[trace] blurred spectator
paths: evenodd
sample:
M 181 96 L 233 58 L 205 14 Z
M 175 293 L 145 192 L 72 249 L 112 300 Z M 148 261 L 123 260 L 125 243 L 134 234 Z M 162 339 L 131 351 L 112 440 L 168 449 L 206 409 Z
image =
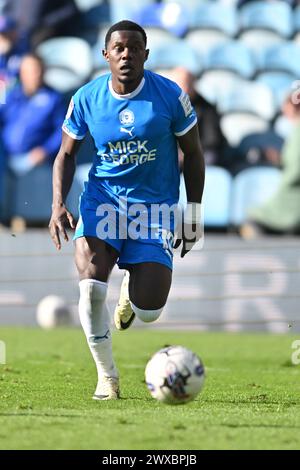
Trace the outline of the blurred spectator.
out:
M 32 54 L 28 54 L 22 59 L 20 71 L 20 85 L 16 87 L 8 94 L 6 104 L 0 107 L 0 134 L 8 166 L 16 173 L 21 174 L 36 166 L 46 163 L 51 163 L 59 148 L 61 137 L 61 124 L 64 118 L 65 110 L 65 104 L 60 94 L 44 85 L 43 80 L 44 67 L 40 58 Z
M 2 15 L 0 18 L 0 79 L 8 91 L 16 82 L 18 75 L 22 56 L 28 51 L 28 45 L 25 39 L 20 37 L 17 30 L 17 24 L 11 17 Z
M 282 166 L 282 175 L 280 184 L 278 189 L 274 196 L 265 204 L 261 207 L 255 208 L 249 213 L 250 220 L 242 226 L 240 230 L 241 236 L 248 239 L 256 237 L 266 231 L 289 234 L 296 233 L 300 233 L 300 99 L 296 98 L 294 93 L 292 102 L 291 96 L 288 102 L 286 102 L 285 107 L 290 119 L 293 123 L 293 129 L 286 141 L 283 148 L 281 156 Z
M 243 138 L 237 149 L 232 149 L 232 155 L 234 155 L 233 161 L 231 167 L 232 174 L 235 175 L 241 171 L 252 166 L 271 166 L 280 167 L 281 161 L 280 163 L 281 157 L 280 157 L 283 144 L 283 138 L 277 135 L 274 130 L 265 131 L 267 132 L 250 134 Z
M 175 67 L 167 76 L 174 81 L 190 96 L 191 102 L 195 109 L 197 114 L 198 120 L 199 133 L 204 153 L 205 161 L 207 165 L 214 165 L 227 166 L 226 159 L 226 153 L 227 143 L 225 138 L 222 133 L 220 126 L 220 117 L 215 107 L 207 101 L 195 90 L 195 78 L 193 74 L 183 67 Z
M 19 30 L 22 34 L 26 34 L 30 39 L 33 48 L 37 46 L 40 42 L 51 37 L 57 36 L 78 35 L 78 31 L 79 11 L 74 0 L 10 0 L 7 4 L 4 11 L 13 18 L 17 22 Z
M 259 165 L 281 167 L 282 163 L 281 161 L 282 157 L 281 152 L 285 140 L 272 129 L 269 130 L 262 133 L 248 135 L 243 139 L 234 153 L 235 155 L 234 161 L 232 165 L 232 173 L 236 174 L 246 168 Z M 287 137 L 291 133 L 297 121 L 295 118 L 295 108 L 289 95 L 282 105 L 282 119 L 284 119 Z

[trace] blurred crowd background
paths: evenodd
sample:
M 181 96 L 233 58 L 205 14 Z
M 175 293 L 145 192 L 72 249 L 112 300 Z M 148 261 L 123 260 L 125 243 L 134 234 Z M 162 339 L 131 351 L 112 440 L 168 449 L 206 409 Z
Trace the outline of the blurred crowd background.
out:
M 300 230 L 300 1 L 267 0 L 261 1 L 233 0 L 162 0 L 0 0 L 0 222 L 5 226 L 12 224 L 17 230 L 25 226 L 45 226 L 49 220 L 51 208 L 51 167 L 60 144 L 61 126 L 71 95 L 85 82 L 109 71 L 101 53 L 106 32 L 110 25 L 122 19 L 130 19 L 142 25 L 146 30 L 150 55 L 146 67 L 175 81 L 189 94 L 198 114 L 199 128 L 207 166 L 207 174 L 204 200 L 206 228 L 222 230 L 237 229 L 244 238 L 252 238 L 263 232 L 298 234 Z M 89 169 L 94 151 L 92 139 L 87 136 L 80 149 L 74 183 L 67 203 L 76 218 L 78 197 Z

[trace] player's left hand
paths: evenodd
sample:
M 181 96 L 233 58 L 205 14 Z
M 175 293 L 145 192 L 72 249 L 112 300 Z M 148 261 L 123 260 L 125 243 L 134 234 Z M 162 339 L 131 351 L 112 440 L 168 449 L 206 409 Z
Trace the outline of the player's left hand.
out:
M 203 236 L 203 230 L 202 225 L 198 224 L 192 224 L 182 223 L 182 232 L 177 238 L 174 244 L 174 249 L 178 248 L 182 243 L 181 255 L 182 259 L 193 247 Z
M 67 209 L 64 205 L 60 206 L 53 206 L 51 219 L 49 223 L 49 229 L 51 237 L 58 251 L 61 249 L 61 245 L 60 234 L 62 235 L 65 241 L 69 241 L 68 235 L 66 229 L 67 226 L 69 226 L 73 229 L 75 229 L 76 224 L 73 216 Z

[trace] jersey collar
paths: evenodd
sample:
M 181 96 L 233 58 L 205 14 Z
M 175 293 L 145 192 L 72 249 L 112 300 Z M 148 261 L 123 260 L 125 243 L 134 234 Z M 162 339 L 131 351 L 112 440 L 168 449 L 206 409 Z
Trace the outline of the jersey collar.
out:
M 109 85 L 109 89 L 112 95 L 117 99 L 122 100 L 131 99 L 138 95 L 144 86 L 145 82 L 145 78 L 143 77 L 140 83 L 136 89 L 130 93 L 122 95 L 117 94 L 113 89 L 112 82 L 113 81 L 109 80 L 108 85 Z

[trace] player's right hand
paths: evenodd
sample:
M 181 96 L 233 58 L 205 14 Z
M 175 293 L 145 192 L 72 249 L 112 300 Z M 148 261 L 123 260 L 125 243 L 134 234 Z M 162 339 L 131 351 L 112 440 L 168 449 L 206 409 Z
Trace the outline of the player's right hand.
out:
M 76 224 L 73 216 L 67 209 L 64 205 L 62 206 L 56 206 L 52 208 L 52 215 L 49 224 L 49 229 L 51 237 L 58 251 L 61 249 L 61 244 L 60 235 L 62 235 L 65 241 L 69 240 L 66 229 L 69 225 L 73 229 L 75 229 Z
M 182 244 L 181 254 L 181 258 L 183 258 L 203 236 L 203 227 L 199 224 L 189 224 L 183 223 L 181 231 L 178 235 L 177 233 L 177 238 L 174 244 L 174 249 L 176 249 Z

